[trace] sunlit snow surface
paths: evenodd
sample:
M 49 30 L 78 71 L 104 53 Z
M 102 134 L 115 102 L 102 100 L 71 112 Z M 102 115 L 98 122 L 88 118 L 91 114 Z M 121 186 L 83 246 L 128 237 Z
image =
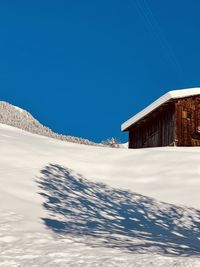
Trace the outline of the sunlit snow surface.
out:
M 0 125 L 0 252 L 0 266 L 136 266 L 181 266 L 190 267 L 200 266 L 200 204 L 199 197 L 200 175 L 200 148 L 165 148 L 134 150 L 94 147 L 63 142 L 27 133 L 5 125 Z

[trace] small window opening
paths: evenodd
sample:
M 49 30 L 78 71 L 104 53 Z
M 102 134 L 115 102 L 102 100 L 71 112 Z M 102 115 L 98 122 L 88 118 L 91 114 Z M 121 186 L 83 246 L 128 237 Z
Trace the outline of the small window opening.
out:
M 186 111 L 182 111 L 182 118 L 185 119 L 191 120 L 192 118 L 192 112 Z
M 192 119 L 192 113 L 191 112 L 187 112 L 187 119 L 190 120 Z

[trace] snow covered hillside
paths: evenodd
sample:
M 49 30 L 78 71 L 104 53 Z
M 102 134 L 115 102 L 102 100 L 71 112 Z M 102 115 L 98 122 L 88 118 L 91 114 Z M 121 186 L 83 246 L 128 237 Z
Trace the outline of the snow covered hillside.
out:
M 200 266 L 200 206 L 199 197 L 200 175 L 200 148 L 165 148 L 132 150 L 80 145 L 29 133 L 7 125 L 0 124 L 0 252 L 0 266 L 77 266 L 132 266 L 136 267 L 163 266 L 189 266 L 193 267 Z
M 95 143 L 83 138 L 65 135 L 57 134 L 47 127 L 44 126 L 38 121 L 28 112 L 27 111 L 3 101 L 0 101 L 0 123 L 1 123 L 16 127 L 29 132 L 41 135 L 50 137 L 61 140 L 77 143 L 81 144 L 94 145 L 99 145 Z

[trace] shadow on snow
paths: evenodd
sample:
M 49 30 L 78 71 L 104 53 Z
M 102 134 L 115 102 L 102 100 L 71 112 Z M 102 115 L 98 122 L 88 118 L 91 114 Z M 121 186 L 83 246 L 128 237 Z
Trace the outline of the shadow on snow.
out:
M 158 201 L 126 190 L 122 190 L 110 187 L 104 184 L 90 181 L 69 169 L 55 164 L 50 164 L 41 170 L 41 176 L 37 179 L 40 189 L 39 193 L 43 196 L 45 201 L 43 205 L 48 212 L 48 217 L 42 219 L 46 226 L 55 232 L 69 237 L 84 238 L 84 243 L 93 246 L 103 246 L 124 249 L 128 251 L 142 252 L 155 251 L 158 253 L 176 255 L 200 255 L 200 211 L 183 207 L 179 207 Z

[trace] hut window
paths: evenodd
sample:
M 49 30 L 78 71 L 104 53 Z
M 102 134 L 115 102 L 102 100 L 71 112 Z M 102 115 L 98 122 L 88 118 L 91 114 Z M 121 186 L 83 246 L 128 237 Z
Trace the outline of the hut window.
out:
M 187 112 L 187 119 L 190 120 L 192 119 L 192 113 L 191 112 Z
M 187 118 L 187 111 L 182 111 L 182 118 L 185 119 Z
M 182 118 L 185 119 L 191 120 L 192 118 L 192 113 L 187 111 L 182 111 Z

